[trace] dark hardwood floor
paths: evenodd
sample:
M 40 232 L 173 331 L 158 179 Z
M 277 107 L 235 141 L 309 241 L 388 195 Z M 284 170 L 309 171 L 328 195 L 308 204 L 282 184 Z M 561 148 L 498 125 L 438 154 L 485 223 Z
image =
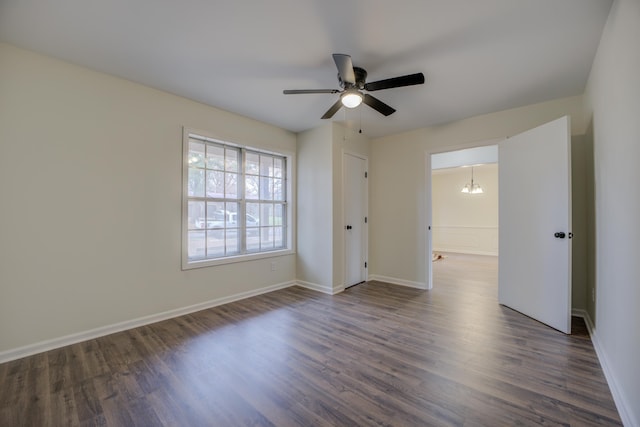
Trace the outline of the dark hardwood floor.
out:
M 567 336 L 497 304 L 497 260 L 493 257 L 451 255 L 434 263 L 434 290 L 424 291 L 376 282 L 358 285 L 334 297 L 295 287 L 77 344 L 0 365 L 0 426 L 154 426 L 159 425 L 182 426 L 354 426 L 358 425 L 409 426 L 585 426 L 622 425 L 584 324 L 574 318 L 574 335 Z

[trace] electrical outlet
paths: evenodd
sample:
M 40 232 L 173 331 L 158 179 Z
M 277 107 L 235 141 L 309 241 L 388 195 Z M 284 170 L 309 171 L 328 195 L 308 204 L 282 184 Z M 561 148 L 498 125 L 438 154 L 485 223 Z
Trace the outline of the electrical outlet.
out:
M 271 262 L 271 271 L 276 271 L 276 266 L 277 268 L 276 262 Z

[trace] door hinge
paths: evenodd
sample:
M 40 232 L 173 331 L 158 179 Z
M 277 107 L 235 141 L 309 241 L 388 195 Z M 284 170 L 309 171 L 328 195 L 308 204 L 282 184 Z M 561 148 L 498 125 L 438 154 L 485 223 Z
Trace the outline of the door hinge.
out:
M 367 223 L 368 222 L 368 218 L 366 217 L 364 217 L 364 223 Z
M 368 172 L 365 171 L 364 173 L 364 177 L 367 178 L 368 178 Z
M 367 268 L 367 262 L 365 262 L 364 265 L 365 268 Z

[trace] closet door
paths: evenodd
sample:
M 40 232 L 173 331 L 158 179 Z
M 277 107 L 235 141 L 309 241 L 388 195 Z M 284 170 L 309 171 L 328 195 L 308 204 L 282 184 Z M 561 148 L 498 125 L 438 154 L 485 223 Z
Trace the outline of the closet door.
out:
M 367 280 L 366 264 L 367 260 L 367 196 L 366 159 L 345 153 L 343 157 L 344 181 L 345 255 L 345 288 Z

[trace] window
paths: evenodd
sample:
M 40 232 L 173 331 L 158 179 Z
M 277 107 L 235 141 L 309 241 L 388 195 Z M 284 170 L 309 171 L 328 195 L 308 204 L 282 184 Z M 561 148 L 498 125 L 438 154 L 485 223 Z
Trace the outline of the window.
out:
M 185 170 L 183 188 L 185 205 L 183 247 L 183 267 L 188 268 L 224 263 L 249 258 L 253 255 L 289 249 L 288 238 L 288 207 L 287 156 L 239 146 L 186 132 L 184 155 Z

